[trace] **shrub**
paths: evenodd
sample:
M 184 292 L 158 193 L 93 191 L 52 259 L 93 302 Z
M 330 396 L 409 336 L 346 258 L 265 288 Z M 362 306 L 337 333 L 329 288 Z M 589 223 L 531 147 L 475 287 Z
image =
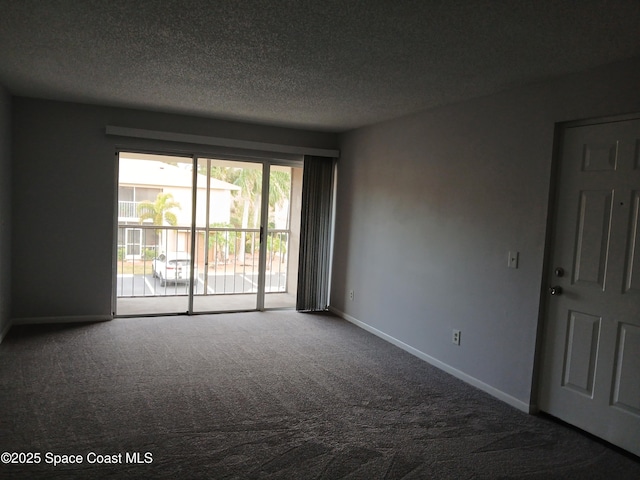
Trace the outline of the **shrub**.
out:
M 155 258 L 156 256 L 156 252 L 155 248 L 145 248 L 143 254 L 143 259 L 146 260 L 151 260 Z

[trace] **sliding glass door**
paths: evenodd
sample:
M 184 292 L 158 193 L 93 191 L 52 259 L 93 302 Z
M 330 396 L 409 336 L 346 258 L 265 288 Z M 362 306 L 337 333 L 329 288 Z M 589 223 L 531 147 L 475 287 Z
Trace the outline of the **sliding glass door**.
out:
M 200 158 L 196 161 L 198 169 L 197 183 L 195 246 L 195 266 L 197 274 L 194 279 L 193 312 L 204 312 L 258 309 L 258 302 L 261 250 L 263 164 Z
M 298 273 L 298 264 L 300 245 L 300 221 L 302 198 L 302 165 L 272 165 L 270 166 L 269 179 L 268 220 L 266 228 L 265 287 L 264 308 L 294 308 L 296 304 Z
M 270 161 L 244 161 L 127 153 L 121 152 L 119 162 L 118 212 L 116 256 L 115 315 L 148 315 L 168 313 L 194 313 L 257 310 L 272 308 L 295 308 L 296 296 L 302 180 L 302 164 L 280 164 Z
M 183 157 L 129 153 L 119 154 L 119 178 L 117 208 L 115 311 L 116 315 L 150 314 L 187 312 L 189 307 L 190 275 L 190 245 L 191 241 L 193 165 L 192 159 Z

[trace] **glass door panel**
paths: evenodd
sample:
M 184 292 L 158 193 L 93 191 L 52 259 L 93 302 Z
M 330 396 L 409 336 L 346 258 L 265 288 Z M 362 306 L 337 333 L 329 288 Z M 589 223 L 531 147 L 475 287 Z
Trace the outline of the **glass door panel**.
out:
M 137 228 L 135 229 L 125 229 L 126 242 L 125 251 L 125 258 L 130 259 L 135 259 L 140 257 L 141 249 L 141 242 L 142 230 Z
M 262 197 L 263 163 L 242 162 L 205 158 L 198 158 L 197 164 L 195 251 L 193 312 L 209 312 L 255 310 L 258 305 L 258 291 L 260 256 L 260 237 L 262 217 L 261 207 Z
M 269 161 L 257 162 L 170 156 L 121 152 L 119 156 L 119 171 L 116 276 L 114 302 L 116 315 L 148 315 L 174 313 L 198 313 L 280 308 L 294 308 L 296 303 L 302 187 L 302 163 L 284 165 Z
M 142 315 L 172 313 L 183 313 L 188 311 L 190 282 L 190 248 L 191 244 L 193 163 L 193 158 L 120 152 L 119 157 L 119 175 L 116 261 L 115 298 L 115 315 Z
M 271 165 L 269 177 L 269 190 L 268 221 L 266 233 L 266 262 L 264 308 L 294 308 L 296 303 L 300 226 L 300 220 L 302 189 L 302 167 Z

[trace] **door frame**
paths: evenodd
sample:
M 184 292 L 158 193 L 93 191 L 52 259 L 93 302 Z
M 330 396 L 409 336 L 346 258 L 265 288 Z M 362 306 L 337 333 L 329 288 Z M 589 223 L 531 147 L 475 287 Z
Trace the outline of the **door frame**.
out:
M 136 259 L 140 257 L 142 253 L 142 229 L 133 225 L 130 227 L 124 227 L 124 238 L 125 258 Z M 138 241 L 129 241 L 129 234 L 138 235 Z M 129 248 L 137 246 L 138 250 L 137 254 L 133 254 L 129 253 Z
M 544 367 L 543 361 L 548 343 L 547 338 L 548 334 L 547 327 L 549 320 L 548 315 L 550 296 L 548 290 L 550 286 L 550 275 L 554 267 L 551 263 L 553 256 L 554 243 L 559 189 L 559 179 L 562 148 L 566 130 L 570 128 L 621 122 L 640 119 L 640 112 L 637 112 L 567 121 L 557 122 L 554 127 L 554 133 L 548 197 L 548 203 L 543 264 L 540 287 L 540 293 L 538 323 L 536 338 L 533 379 L 529 413 L 535 414 L 540 412 L 540 398 L 542 394 L 543 372 Z
M 266 256 L 267 247 L 266 236 L 268 229 L 268 213 L 269 199 L 268 190 L 271 166 L 285 166 L 303 168 L 304 164 L 304 155 L 261 151 L 247 153 L 224 150 L 223 154 L 215 149 L 193 149 L 183 150 L 156 148 L 133 148 L 118 144 L 115 149 L 114 220 L 114 236 L 112 256 L 112 317 L 141 317 L 145 316 L 190 315 L 220 313 L 233 313 L 239 311 L 265 311 L 266 281 Z M 244 162 L 262 165 L 262 176 L 261 214 L 259 274 L 256 307 L 249 310 L 201 311 L 194 311 L 193 302 L 194 295 L 195 255 L 191 255 L 191 264 L 187 311 L 150 313 L 122 314 L 117 314 L 117 290 L 118 210 L 119 158 L 122 153 L 143 154 L 163 156 L 176 156 L 191 160 L 194 167 L 193 172 L 192 195 L 192 207 L 196 207 L 197 193 L 196 189 L 197 167 L 198 158 L 212 158 L 237 162 Z M 192 208 L 190 247 L 194 253 L 196 237 L 196 208 Z M 268 309 L 278 309 L 276 306 Z M 135 228 L 135 224 L 130 227 Z

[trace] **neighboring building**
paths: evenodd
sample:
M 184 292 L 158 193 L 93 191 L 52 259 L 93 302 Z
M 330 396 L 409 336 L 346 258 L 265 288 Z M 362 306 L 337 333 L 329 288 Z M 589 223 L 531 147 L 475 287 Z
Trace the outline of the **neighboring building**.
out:
M 119 162 L 118 217 L 118 247 L 125 259 L 135 259 L 158 254 L 164 251 L 189 251 L 190 230 L 192 221 L 192 192 L 193 174 L 190 164 L 187 168 L 158 161 L 134 159 L 121 156 Z M 196 226 L 201 227 L 216 224 L 228 224 L 230 220 L 232 200 L 232 192 L 241 190 L 238 186 L 212 178 L 210 180 L 209 209 L 207 223 L 207 179 L 205 175 L 197 174 L 196 199 Z M 143 202 L 154 202 L 161 193 L 170 193 L 180 207 L 169 210 L 177 217 L 176 229 L 160 229 L 150 228 L 153 223 L 149 220 L 141 222 L 139 216 L 139 205 Z M 162 226 L 167 227 L 168 223 L 164 222 Z

